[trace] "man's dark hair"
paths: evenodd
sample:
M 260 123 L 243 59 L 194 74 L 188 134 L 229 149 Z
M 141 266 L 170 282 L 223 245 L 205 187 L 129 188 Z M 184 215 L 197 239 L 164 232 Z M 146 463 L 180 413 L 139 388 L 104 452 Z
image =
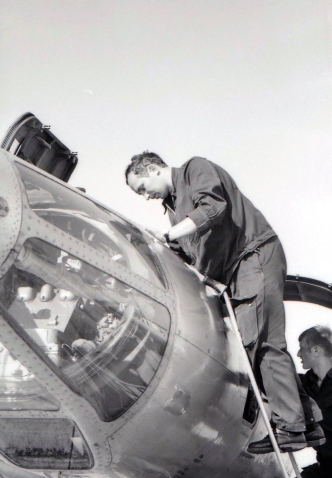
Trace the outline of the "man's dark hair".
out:
M 160 167 L 167 167 L 167 165 L 156 153 L 145 151 L 143 153 L 136 155 L 131 158 L 131 162 L 126 169 L 125 173 L 126 181 L 128 185 L 128 175 L 132 172 L 137 175 L 147 177 L 148 175 L 147 168 L 150 164 L 154 164 Z
M 298 340 L 301 342 L 305 338 L 308 347 L 320 346 L 323 350 L 325 356 L 330 356 L 331 358 L 332 352 L 332 332 L 330 328 L 326 326 L 317 325 L 308 329 L 301 333 Z

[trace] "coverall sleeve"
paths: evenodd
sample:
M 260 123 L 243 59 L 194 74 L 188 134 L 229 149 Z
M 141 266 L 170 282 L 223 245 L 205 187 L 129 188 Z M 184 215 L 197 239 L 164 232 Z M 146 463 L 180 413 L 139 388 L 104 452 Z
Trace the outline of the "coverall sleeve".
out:
M 201 235 L 205 233 L 215 225 L 220 225 L 225 215 L 227 203 L 224 197 L 224 189 L 220 178 L 215 168 L 208 160 L 201 158 L 193 158 L 187 165 L 185 173 L 185 179 L 190 187 L 193 204 L 195 209 L 187 215 L 197 226 L 198 231 Z

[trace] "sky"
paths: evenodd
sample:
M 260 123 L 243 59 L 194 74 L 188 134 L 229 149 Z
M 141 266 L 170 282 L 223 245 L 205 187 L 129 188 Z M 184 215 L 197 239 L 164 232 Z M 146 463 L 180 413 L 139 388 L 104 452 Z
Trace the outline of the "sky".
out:
M 159 201 L 146 201 L 132 192 L 125 184 L 124 171 L 132 156 L 144 150 L 155 151 L 171 166 L 179 166 L 195 155 L 203 156 L 221 165 L 232 175 L 240 188 L 266 216 L 283 243 L 288 261 L 288 272 L 332 283 L 332 262 L 330 250 L 332 231 L 332 162 L 331 158 L 332 134 L 332 3 L 327 0 L 26 0 L 0 0 L 0 78 L 2 94 L 0 114 L 0 138 L 20 114 L 31 111 L 44 123 L 52 125 L 52 131 L 73 151 L 78 151 L 79 164 L 70 181 L 73 186 L 84 186 L 90 195 L 132 220 L 145 226 L 163 229 L 169 226 Z

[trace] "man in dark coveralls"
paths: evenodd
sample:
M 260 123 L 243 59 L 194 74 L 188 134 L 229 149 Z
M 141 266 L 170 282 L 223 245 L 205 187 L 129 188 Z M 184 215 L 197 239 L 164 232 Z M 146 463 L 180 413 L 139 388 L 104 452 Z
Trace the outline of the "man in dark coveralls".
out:
M 299 337 L 300 347 L 298 354 L 302 361 L 302 365 L 304 369 L 309 369 L 307 373 L 300 376 L 303 387 L 307 394 L 314 399 L 322 411 L 323 419 L 321 425 L 324 431 L 326 439 L 326 443 L 320 446 L 315 447 L 317 454 L 317 463 L 304 468 L 301 476 L 304 478 L 332 478 L 332 357 L 332 332 L 330 328 L 325 326 L 316 326 L 304 331 Z
M 153 231 L 158 240 L 172 244 L 175 240 L 199 272 L 228 286 L 242 337 L 257 377 L 261 377 L 264 389 L 271 408 L 275 435 L 281 451 L 296 451 L 309 445 L 322 431 L 316 430 L 307 436 L 304 413 L 299 396 L 293 364 L 286 350 L 283 293 L 286 274 L 286 261 L 280 241 L 264 217 L 240 191 L 231 177 L 219 166 L 201 157 L 194 157 L 179 168 L 169 168 L 157 154 L 147 151 L 134 157 L 126 170 L 126 180 L 132 190 L 148 199 L 163 199 L 163 204 L 168 213 L 172 227 L 165 233 Z M 273 450 L 269 436 L 249 446 L 250 453 L 267 453 Z

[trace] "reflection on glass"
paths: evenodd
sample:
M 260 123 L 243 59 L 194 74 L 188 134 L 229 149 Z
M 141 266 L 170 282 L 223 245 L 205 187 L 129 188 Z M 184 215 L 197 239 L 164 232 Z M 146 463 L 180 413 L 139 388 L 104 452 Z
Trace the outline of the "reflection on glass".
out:
M 152 379 L 160 363 L 165 347 L 170 323 L 168 312 L 164 307 L 118 280 L 69 254 L 68 253 L 38 239 L 26 241 L 17 261 L 0 281 L 4 303 L 9 313 L 28 334 L 44 353 L 65 375 L 74 389 L 79 391 L 95 408 L 102 419 L 106 421 L 114 420 L 132 405 L 144 391 Z
M 59 410 L 59 403 L 49 394 L 47 388 L 41 385 L 38 381 L 20 361 L 16 359 L 12 353 L 10 353 L 4 345 L 0 342 L 0 410 Z
M 164 276 L 160 267 L 159 262 L 140 231 L 133 225 L 84 197 L 46 177 L 18 163 L 16 163 L 24 183 L 31 208 L 42 218 L 81 241 L 123 265 L 159 287 L 165 287 Z
M 86 445 L 74 422 L 70 420 L 62 418 L 4 418 L 0 418 L 1 437 L 0 438 L 0 449 L 2 453 L 14 463 L 21 467 L 31 469 L 90 469 L 92 465 Z

